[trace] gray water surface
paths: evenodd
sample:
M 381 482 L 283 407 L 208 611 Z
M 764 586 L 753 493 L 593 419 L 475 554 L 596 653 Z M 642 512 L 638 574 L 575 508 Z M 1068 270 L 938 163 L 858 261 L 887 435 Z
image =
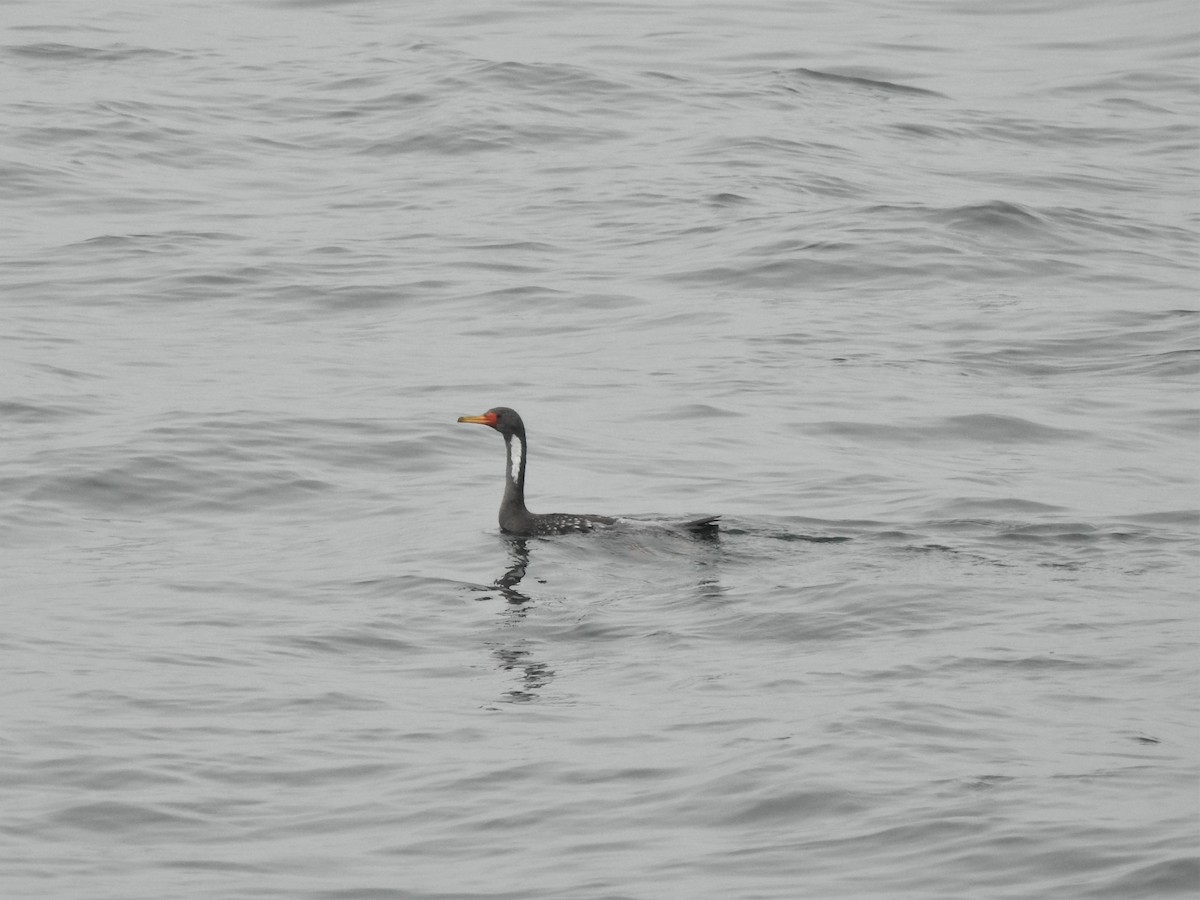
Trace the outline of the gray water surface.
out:
M 41 900 L 186 898 L 716 900 L 1194 897 L 1200 886 L 1197 704 L 1198 341 L 1198 16 L 1192 3 L 695 3 L 37 2 L 4 4 L 0 48 L 1 571 L 0 894 Z M 529 427 L 529 505 L 535 510 L 673 518 L 722 513 L 717 542 L 643 530 L 520 541 L 497 531 L 504 444 L 494 432 L 453 421 L 499 404 L 518 408 Z

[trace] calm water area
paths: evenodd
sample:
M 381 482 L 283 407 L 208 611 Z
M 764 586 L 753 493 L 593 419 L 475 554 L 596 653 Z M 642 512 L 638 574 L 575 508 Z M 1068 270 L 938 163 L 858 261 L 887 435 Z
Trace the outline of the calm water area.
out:
M 1191 0 L 563 2 L 17 0 L 0 4 L 0 613 L 0 897 L 45 900 L 663 900 L 1129 900 L 1200 895 L 1200 12 Z M 497 528 L 505 445 L 491 430 L 454 421 L 498 405 L 518 409 L 529 431 L 527 496 L 532 510 L 668 520 L 721 513 L 715 541 L 632 523 L 597 534 L 514 540 Z

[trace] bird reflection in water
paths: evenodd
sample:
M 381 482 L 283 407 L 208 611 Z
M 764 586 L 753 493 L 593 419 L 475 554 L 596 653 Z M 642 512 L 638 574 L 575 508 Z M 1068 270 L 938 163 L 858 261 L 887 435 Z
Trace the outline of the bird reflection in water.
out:
M 518 673 L 521 680 L 520 686 L 504 693 L 504 700 L 515 703 L 529 702 L 538 699 L 538 691 L 552 680 L 555 672 L 548 665 L 533 658 L 531 651 L 520 646 L 522 641 L 515 645 L 493 645 L 493 653 L 503 670 Z M 509 566 L 501 576 L 496 579 L 487 591 L 489 596 L 494 592 L 498 593 L 508 602 L 502 614 L 508 620 L 507 624 L 514 625 L 524 618 L 533 601 L 531 597 L 518 588 L 526 573 L 530 558 L 528 544 L 524 538 L 509 538 Z
M 488 642 L 493 654 L 504 671 L 516 673 L 520 679 L 519 686 L 504 693 L 504 699 L 509 702 L 529 702 L 540 698 L 539 692 L 555 678 L 555 670 L 533 657 L 528 642 L 515 631 L 514 638 L 503 642 Z M 478 586 L 483 601 L 498 594 L 508 602 L 500 613 L 507 626 L 518 626 L 535 605 L 534 598 L 520 589 L 530 562 L 530 546 L 525 538 L 507 536 L 509 563 L 504 573 L 486 587 Z M 702 602 L 723 601 L 726 591 L 719 578 L 720 547 L 714 530 L 710 533 L 688 535 L 695 544 L 706 550 L 691 559 L 696 572 L 695 598 Z
M 530 651 L 507 647 L 496 647 L 493 652 L 504 670 L 518 672 L 521 679 L 521 686 L 505 692 L 503 696 L 507 700 L 514 703 L 527 702 L 538 699 L 538 691 L 551 681 L 555 672 L 545 663 L 532 660 Z
M 525 576 L 530 557 L 527 539 L 521 538 L 509 538 L 508 542 L 509 546 L 509 566 L 505 572 L 493 582 L 493 587 L 513 606 L 523 615 L 525 611 L 524 607 L 532 602 L 532 598 L 516 589 Z

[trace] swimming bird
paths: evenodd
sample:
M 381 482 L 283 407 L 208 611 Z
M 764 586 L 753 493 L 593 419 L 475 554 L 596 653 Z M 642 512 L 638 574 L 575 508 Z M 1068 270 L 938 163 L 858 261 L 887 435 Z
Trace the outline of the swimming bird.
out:
M 527 460 L 527 443 L 524 423 L 517 412 L 507 407 L 496 407 L 479 416 L 460 416 L 457 422 L 486 425 L 499 432 L 504 437 L 506 448 L 506 471 L 505 488 L 499 511 L 499 523 L 502 531 L 519 536 L 538 536 L 588 532 L 618 523 L 618 518 L 607 516 L 552 513 L 548 514 L 534 514 L 526 508 L 524 494 Z M 712 534 L 717 530 L 719 516 L 707 516 L 680 523 L 674 527 L 696 534 Z

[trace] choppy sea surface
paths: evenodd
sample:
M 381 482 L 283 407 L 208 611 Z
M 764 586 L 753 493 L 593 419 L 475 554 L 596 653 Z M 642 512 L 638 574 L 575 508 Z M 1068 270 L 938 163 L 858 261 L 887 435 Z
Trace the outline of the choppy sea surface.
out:
M 1195 897 L 1200 887 L 1198 524 L 1200 289 L 1200 14 L 1189 0 L 769 2 L 250 2 L 19 0 L 0 5 L 0 484 L 0 894 L 9 899 L 294 898 L 301 900 L 774 900 Z M 495 524 L 505 455 L 498 435 L 454 420 L 501 404 L 521 411 L 529 431 L 528 497 L 533 510 L 669 517 L 722 513 L 721 538 L 703 541 L 649 530 L 513 541 Z

